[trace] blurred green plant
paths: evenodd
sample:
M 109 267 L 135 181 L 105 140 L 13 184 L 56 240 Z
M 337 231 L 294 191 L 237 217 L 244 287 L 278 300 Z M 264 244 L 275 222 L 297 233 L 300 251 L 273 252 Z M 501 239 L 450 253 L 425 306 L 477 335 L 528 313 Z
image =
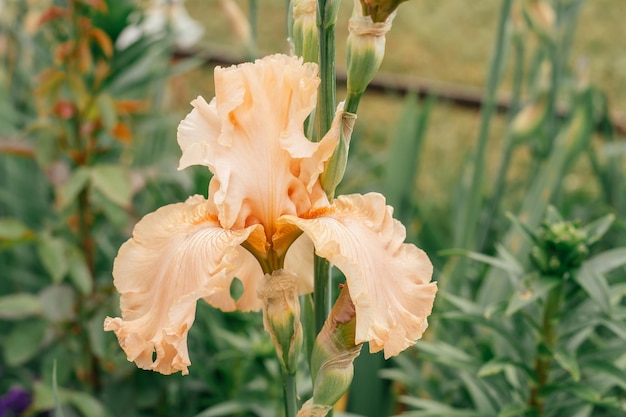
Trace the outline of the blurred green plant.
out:
M 411 96 L 396 126 L 389 157 L 371 151 L 359 138 L 366 125 L 360 120 L 353 137 L 347 179 L 340 187 L 343 192 L 381 187 L 408 230 L 408 237 L 431 254 L 456 246 L 461 249 L 433 259 L 444 297 L 438 301 L 426 341 L 387 364 L 378 356 L 360 355 L 348 401 L 348 413 L 378 417 L 395 413 L 410 416 L 618 416 L 624 413 L 626 358 L 625 268 L 626 258 L 626 208 L 625 153 L 619 136 L 614 130 L 606 97 L 593 86 L 584 70 L 572 70 L 570 50 L 583 0 L 503 1 L 476 146 L 445 207 L 435 207 L 422 190 L 421 179 L 438 175 L 417 170 L 429 138 L 425 128 L 437 106 L 432 98 L 420 104 Z M 197 63 L 170 64 L 170 37 L 143 37 L 122 50 L 114 46 L 131 12 L 140 13 L 130 1 L 58 1 L 43 14 L 25 2 L 6 2 L 2 17 L 2 72 L 0 76 L 0 278 L 0 395 L 18 384 L 35 396 L 29 414 L 52 410 L 56 397 L 67 415 L 188 416 L 273 416 L 280 413 L 280 369 L 258 316 L 219 313 L 201 304 L 188 342 L 198 366 L 191 376 L 162 378 L 129 365 L 112 337 L 102 334 L 102 317 L 117 307 L 110 279 L 111 262 L 131 223 L 148 211 L 196 192 L 206 192 L 207 172 L 168 176 L 165 169 L 179 153 L 171 139 L 178 117 L 165 114 L 165 80 Z M 487 142 L 497 115 L 494 110 L 497 90 L 508 75 L 512 81 L 511 108 L 501 142 Z M 487 170 L 487 151 L 498 146 L 499 165 L 494 175 Z M 564 220 L 553 205 L 568 218 L 601 219 L 585 227 Z M 56 358 L 58 390 L 55 395 L 51 372 Z M 334 78 L 334 63 L 326 60 L 326 79 Z M 312 386 L 303 384 L 299 394 L 309 396 Z M 323 114 L 330 121 L 335 98 Z M 255 21 L 256 7 L 251 0 L 250 20 Z M 513 212 L 513 227 L 505 212 Z
M 112 335 L 104 335 L 102 318 L 118 308 L 118 298 L 113 294 L 110 273 L 115 253 L 137 217 L 165 202 L 179 200 L 205 182 L 207 174 L 168 176 L 158 174 L 158 163 L 176 158 L 169 141 L 179 120 L 163 102 L 168 79 L 200 64 L 196 59 L 172 62 L 173 38 L 169 32 L 142 36 L 123 48 L 115 45 L 130 16 L 144 13 L 133 1 L 67 0 L 37 6 L 18 1 L 5 3 L 2 15 L 2 71 L 0 75 L 0 279 L 0 394 L 19 388 L 31 399 L 27 415 L 42 415 L 58 406 L 65 416 L 193 416 L 205 408 L 205 415 L 274 415 L 275 398 L 280 396 L 267 381 L 279 380 L 270 341 L 259 331 L 260 320 L 242 315 L 223 316 L 207 309 L 199 314 L 197 330 L 192 331 L 190 345 L 205 364 L 195 378 L 163 380 L 152 374 L 142 373 L 128 363 Z
M 624 154 L 607 152 L 616 140 L 604 95 L 591 86 L 586 72 L 570 70 L 568 55 L 582 1 L 504 1 L 493 60 L 490 72 L 477 148 L 467 159 L 467 168 L 451 196 L 450 211 L 456 220 L 451 231 L 442 226 L 442 213 L 429 210 L 427 201 L 415 201 L 413 211 L 420 214 L 415 237 L 428 252 L 440 251 L 438 282 L 444 290 L 435 308 L 427 340 L 418 342 L 416 352 L 395 358 L 395 367 L 379 368 L 378 374 L 393 382 L 388 393 L 396 393 L 396 414 L 410 416 L 622 416 L 626 406 L 624 331 L 626 327 L 624 287 L 626 258 L 623 196 Z M 512 60 L 513 88 L 512 103 L 501 147 L 500 167 L 492 180 L 484 175 L 487 131 L 495 117 L 492 112 L 496 85 L 503 77 L 504 62 L 510 56 Z M 396 160 L 391 160 L 387 170 L 398 173 L 393 185 L 416 181 L 408 168 L 399 174 Z M 571 216 L 588 220 L 611 212 L 585 227 L 564 220 L 552 205 Z M 511 168 L 524 152 L 533 156 L 526 169 L 511 175 Z M 405 188 L 403 199 L 415 198 L 415 187 Z M 507 225 L 505 210 L 515 212 L 513 226 Z M 566 182 L 585 176 L 579 187 L 572 188 Z M 355 402 L 373 396 L 364 387 Z M 583 161 L 590 162 L 591 172 L 582 175 Z M 376 412 L 363 411 L 363 415 L 376 416 Z M 466 256 L 448 258 L 455 253 Z
M 435 364 L 437 371 L 422 376 L 418 384 L 414 379 L 415 364 L 407 358 L 400 360 L 400 368 L 386 372 L 387 377 L 405 383 L 410 380 L 409 390 L 418 389 L 428 400 L 408 395 L 400 398 L 402 403 L 414 410 L 402 414 L 409 416 L 463 415 L 467 416 L 618 416 L 626 410 L 624 368 L 626 353 L 623 348 L 626 326 L 624 319 L 624 277 L 623 268 L 626 264 L 626 247 L 614 248 L 593 255 L 591 248 L 605 235 L 614 219 L 614 215 L 607 215 L 583 227 L 577 223 L 564 220 L 554 207 L 550 206 L 539 229 L 533 230 L 513 217 L 516 226 L 532 245 L 529 266 L 523 267 L 524 260 L 516 258 L 502 246 L 498 246 L 498 257 L 463 251 L 453 251 L 503 271 L 516 289 L 502 303 L 486 305 L 448 293 L 443 295 L 451 306 L 439 315 L 440 322 L 466 324 L 466 335 L 458 335 L 455 341 L 432 340 L 417 343 L 423 359 Z M 481 328 L 469 337 L 470 328 Z

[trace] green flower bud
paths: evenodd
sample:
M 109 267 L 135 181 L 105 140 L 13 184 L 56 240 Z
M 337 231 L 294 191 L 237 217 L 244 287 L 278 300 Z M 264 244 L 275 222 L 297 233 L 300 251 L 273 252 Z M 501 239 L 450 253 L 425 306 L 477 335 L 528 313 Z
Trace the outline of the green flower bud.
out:
M 533 263 L 540 272 L 547 275 L 562 276 L 579 267 L 587 258 L 589 254 L 589 249 L 587 244 L 588 236 L 586 232 L 576 223 L 565 221 L 559 221 L 552 223 L 544 222 L 535 234 L 535 244 L 531 249 L 530 256 Z
M 311 359 L 311 367 L 314 384 L 312 404 L 332 407 L 348 389 L 352 381 L 354 369 L 353 364 L 354 359 L 359 355 L 362 344 L 355 345 L 356 312 L 348 291 L 347 286 L 344 286 L 328 318 L 316 339 Z
M 319 44 L 318 29 L 316 21 L 316 16 L 317 0 L 293 0 L 292 13 L 293 18 L 292 37 L 295 55 L 303 57 L 304 62 L 318 62 Z
M 352 108 L 351 101 L 358 105 L 358 100 L 378 71 L 383 59 L 385 50 L 385 35 L 391 28 L 395 12 L 388 15 L 384 21 L 375 22 L 370 15 L 364 15 L 363 9 L 359 0 L 355 0 L 353 14 L 349 22 L 349 34 L 347 42 L 347 70 L 348 74 L 347 81 L 348 97 L 347 111 L 355 112 L 356 108 Z
M 549 108 L 548 103 L 548 99 L 546 94 L 542 94 L 538 99 L 528 104 L 517 113 L 512 122 L 511 127 L 511 132 L 514 138 L 521 141 L 529 138 L 539 132 L 547 117 Z
M 297 368 L 298 358 L 303 342 L 303 334 L 300 319 L 300 308 L 297 287 L 298 279 L 296 275 L 285 270 L 276 270 L 271 275 L 266 274 L 262 287 L 258 290 L 258 296 L 263 302 L 263 317 L 265 330 L 269 333 L 275 346 L 280 364 L 284 372 L 288 374 L 294 374 Z
M 523 12 L 525 19 L 529 27 L 537 36 L 541 41 L 549 43 L 554 41 L 556 16 L 554 10 L 547 2 L 539 0 L 530 0 L 524 3 Z
M 333 154 L 326 164 L 324 172 L 320 175 L 320 181 L 323 188 L 326 192 L 329 198 L 332 199 L 335 193 L 336 188 L 343 178 L 346 169 L 349 147 L 354 124 L 356 119 L 356 115 L 352 113 L 347 113 L 342 110 L 341 103 L 339 109 L 336 113 L 330 129 L 325 137 L 332 135 L 339 136 L 339 142 Z

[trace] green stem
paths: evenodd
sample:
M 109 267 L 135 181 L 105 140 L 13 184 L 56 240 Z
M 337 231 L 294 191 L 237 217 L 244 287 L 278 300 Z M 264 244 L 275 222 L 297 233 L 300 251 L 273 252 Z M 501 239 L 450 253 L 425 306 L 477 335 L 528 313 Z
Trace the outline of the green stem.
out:
M 317 115 L 317 140 L 319 141 L 330 128 L 335 110 L 336 94 L 335 46 L 335 22 L 328 20 L 333 18 L 333 13 L 327 13 L 327 3 L 331 3 L 334 0 L 318 0 L 317 15 L 317 23 L 319 35 L 319 46 L 320 50 L 319 59 L 319 72 L 321 81 L 318 96 Z
M 505 180 L 516 145 L 512 133 L 512 127 L 511 122 L 518 111 L 520 105 L 524 68 L 524 43 L 521 39 L 517 39 L 514 43 L 514 67 L 513 86 L 510 110 L 508 116 L 508 123 L 503 156 L 496 177 L 493 193 L 489 203 L 483 225 L 479 232 L 477 247 L 479 251 L 484 250 L 485 243 L 487 240 L 500 206 L 504 190 Z
M 330 128 L 335 110 L 336 92 L 335 49 L 335 23 L 336 13 L 332 13 L 331 3 L 335 0 L 318 0 L 317 9 L 317 23 L 319 35 L 319 46 L 320 50 L 319 59 L 319 72 L 321 81 L 319 90 L 316 114 L 317 134 L 315 139 L 319 142 Z M 315 329 L 319 332 L 330 311 L 332 303 L 330 290 L 331 284 L 330 263 L 326 260 L 315 255 L 314 301 L 315 319 Z
M 314 263 L 314 274 L 315 278 L 314 283 L 314 316 L 315 330 L 316 334 L 320 332 L 328 315 L 329 314 L 332 302 L 332 292 L 330 291 L 332 283 L 331 266 L 327 260 L 316 255 Z
M 558 315 L 562 301 L 562 284 L 559 284 L 549 292 L 545 307 L 541 329 L 542 333 L 537 350 L 534 366 L 534 369 L 537 376 L 537 385 L 532 388 L 529 402 L 529 406 L 537 410 L 537 417 L 544 417 L 544 399 L 539 397 L 540 393 L 549 382 L 549 370 L 552 358 L 551 352 L 556 345 L 557 341 L 556 331 Z M 541 348 L 542 343 L 546 349 Z
M 285 417 L 295 417 L 298 411 L 297 397 L 296 380 L 296 375 L 284 372 L 282 376 L 283 378 L 283 386 L 285 406 Z
M 346 99 L 345 106 L 344 110 L 349 113 L 353 113 L 356 114 L 357 112 L 362 93 L 358 93 L 350 92 L 347 97 Z
M 512 0 L 503 0 L 499 21 L 495 46 L 491 62 L 481 117 L 481 121 L 475 155 L 472 164 L 473 172 L 466 203 L 463 208 L 461 226 L 461 233 L 455 238 L 455 246 L 462 248 L 472 248 L 471 240 L 475 237 L 481 203 L 481 191 L 484 174 L 485 158 L 488 136 L 492 118 L 496 103 L 496 92 L 505 57 L 504 51 L 505 43 L 508 38 L 505 33 L 507 24 L 510 14 Z

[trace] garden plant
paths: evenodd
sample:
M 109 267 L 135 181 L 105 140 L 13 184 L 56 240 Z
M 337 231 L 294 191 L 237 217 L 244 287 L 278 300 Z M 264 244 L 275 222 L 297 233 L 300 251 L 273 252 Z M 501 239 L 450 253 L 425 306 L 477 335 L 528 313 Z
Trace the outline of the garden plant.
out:
M 404 87 L 405 97 L 390 95 L 380 104 L 372 91 L 385 57 L 395 53 L 386 41 L 400 17 L 421 0 L 259 0 L 215 2 L 84 0 L 5 1 L 0 3 L 0 417 L 13 416 L 352 417 L 525 417 L 606 417 L 626 415 L 626 131 L 609 105 L 619 91 L 602 92 L 587 65 L 576 65 L 572 51 L 581 11 L 592 3 L 581 0 L 494 0 L 495 29 L 473 142 L 458 167 L 441 160 L 431 169 L 430 133 L 446 94 Z M 235 61 L 214 66 L 197 44 L 205 21 L 225 16 L 244 53 Z M 268 52 L 261 34 L 268 31 L 284 41 Z M 374 112 L 392 119 L 381 131 Z M 463 124 L 458 112 L 444 124 Z

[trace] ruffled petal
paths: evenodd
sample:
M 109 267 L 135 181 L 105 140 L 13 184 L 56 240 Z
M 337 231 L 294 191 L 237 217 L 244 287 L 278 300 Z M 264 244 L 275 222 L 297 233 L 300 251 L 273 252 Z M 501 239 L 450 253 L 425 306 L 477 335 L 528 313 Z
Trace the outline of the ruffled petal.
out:
M 214 169 L 211 164 L 211 142 L 208 138 L 218 136 L 220 132 L 220 121 L 216 109 L 215 100 L 208 103 L 200 96 L 191 102 L 194 108 L 179 125 L 177 131 L 177 137 L 178 143 L 182 151 L 182 155 L 179 164 L 179 170 L 194 165 L 203 165 L 214 171 Z
M 224 230 L 220 226 L 209 202 L 200 196 L 192 196 L 184 203 L 168 205 L 144 217 L 135 227 L 132 238 L 122 245 L 113 266 L 114 283 L 121 296 L 122 318 L 106 318 L 105 330 L 114 331 L 129 360 L 136 362 L 137 366 L 167 374 L 179 371 L 187 375 L 190 362 L 187 349 L 187 333 L 194 320 L 196 303 L 199 298 L 206 298 L 215 306 L 229 310 L 235 309 L 236 304 L 230 294 L 230 286 L 235 272 L 240 270 L 242 262 L 249 263 L 239 245 L 252 232 L 252 228 L 235 231 Z
M 325 162 L 332 154 L 336 145 L 336 138 L 329 138 L 318 143 L 309 142 L 304 134 L 303 124 L 316 102 L 316 93 L 319 82 L 316 64 L 302 63 L 301 59 L 284 55 L 271 55 L 255 62 L 215 70 L 216 99 L 207 106 L 196 103 L 195 108 L 179 127 L 179 141 L 191 151 L 190 142 L 197 148 L 197 156 L 186 158 L 185 148 L 181 166 L 188 164 L 190 159 L 208 166 L 214 174 L 210 187 L 210 198 L 216 205 L 222 227 L 229 229 L 238 229 L 259 223 L 264 225 L 268 243 L 275 231 L 274 221 L 283 214 L 299 215 L 328 202 L 317 180 Z
M 427 326 L 427 317 L 431 312 L 437 285 L 431 281 L 433 267 L 426 254 L 412 244 L 403 243 L 406 234 L 404 226 L 392 217 L 393 208 L 385 205 L 385 198 L 376 192 L 364 195 L 340 196 L 330 207 L 312 212 L 305 219 L 287 215 L 282 218 L 297 225 L 312 239 L 318 255 L 327 259 L 337 266 L 346 276 L 351 297 L 355 305 L 357 321 L 355 343 L 369 342 L 371 353 L 384 349 L 385 358 L 393 356 L 415 343 Z
M 298 290 L 299 294 L 309 293 L 313 292 L 314 273 L 314 247 L 310 238 L 303 234 L 295 240 L 288 250 L 285 258 L 284 269 L 290 271 L 298 276 Z

